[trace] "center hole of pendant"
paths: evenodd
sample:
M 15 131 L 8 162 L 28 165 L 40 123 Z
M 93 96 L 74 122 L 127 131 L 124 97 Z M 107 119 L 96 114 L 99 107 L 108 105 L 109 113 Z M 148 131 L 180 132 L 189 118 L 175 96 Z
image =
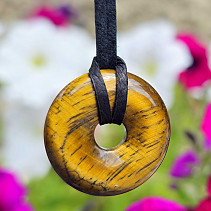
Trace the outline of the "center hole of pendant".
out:
M 99 147 L 106 149 L 111 149 L 116 147 L 122 144 L 125 140 L 127 135 L 125 126 L 123 124 L 119 125 L 115 124 L 106 124 L 101 126 L 98 124 L 95 129 L 94 136 L 96 142 Z

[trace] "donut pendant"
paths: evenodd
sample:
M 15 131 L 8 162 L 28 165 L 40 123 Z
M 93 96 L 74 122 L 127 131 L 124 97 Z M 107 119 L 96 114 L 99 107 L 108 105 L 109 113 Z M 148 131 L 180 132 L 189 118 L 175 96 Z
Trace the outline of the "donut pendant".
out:
M 94 131 L 98 123 L 98 117 L 97 104 L 94 90 L 88 74 L 83 75 L 73 81 L 62 90 L 55 99 L 48 112 L 45 125 L 44 135 L 46 151 L 50 161 L 54 169 L 61 178 L 69 185 L 82 192 L 93 195 L 102 196 L 110 196 L 124 193 L 133 189 L 139 186 L 147 180 L 157 170 L 165 156 L 169 144 L 170 136 L 170 123 L 166 107 L 157 92 L 146 82 L 142 79 L 128 72 L 128 97 L 126 110 L 123 122 L 126 129 L 126 138 L 123 143 L 114 148 L 106 149 L 99 147 L 96 143 L 94 137 Z M 101 70 L 102 75 L 107 89 L 111 108 L 113 110 L 115 101 L 116 87 L 116 77 L 115 70 Z

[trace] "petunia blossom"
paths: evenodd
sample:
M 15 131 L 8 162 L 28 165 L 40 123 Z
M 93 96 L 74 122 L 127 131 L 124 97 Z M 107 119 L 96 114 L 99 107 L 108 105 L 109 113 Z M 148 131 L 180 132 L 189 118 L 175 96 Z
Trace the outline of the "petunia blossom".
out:
M 210 211 L 211 209 L 211 198 L 209 197 L 205 199 L 200 202 L 200 203 L 195 210 L 196 211 Z
M 11 173 L 0 168 L 0 210 L 3 211 L 31 211 L 33 210 L 31 206 L 31 205 L 28 204 L 25 199 L 27 192 L 26 188 L 22 185 L 20 183 L 15 176 Z
M 206 108 L 205 111 L 202 121 L 201 126 L 201 130 L 205 137 L 206 142 L 204 143 L 207 143 L 208 146 L 210 141 L 211 143 L 211 103 L 209 103 Z
M 158 20 L 156 21 L 148 22 L 139 25 L 135 28 L 129 32 L 124 33 L 120 34 L 118 46 L 119 55 L 126 61 L 128 67 L 128 71 L 137 75 L 141 77 L 152 85 L 156 89 L 163 99 L 165 104 L 169 108 L 171 107 L 174 101 L 174 87 L 177 81 L 178 74 L 184 69 L 186 69 L 192 63 L 192 59 L 187 47 L 181 42 L 176 39 L 176 31 L 174 27 L 170 22 L 163 20 Z
M 211 209 L 211 174 L 208 179 L 207 189 L 208 195 L 208 197 L 207 197 L 201 201 L 197 207 L 196 207 L 195 211 L 210 211 Z
M 185 207 L 174 201 L 167 199 L 159 197 L 155 196 L 157 197 L 148 197 L 141 199 L 141 200 L 134 203 L 129 206 L 126 210 L 127 211 L 189 211 Z
M 211 174 L 208 179 L 207 186 L 207 191 L 210 197 L 211 197 Z
M 205 150 L 211 150 L 211 139 L 207 138 L 205 138 L 204 141 L 204 145 L 203 146 Z
M 76 17 L 76 11 L 74 11 L 71 7 L 65 6 L 66 5 L 56 8 L 54 8 L 46 5 L 42 5 L 44 6 L 41 6 L 35 10 L 34 10 L 30 16 L 32 18 L 46 18 L 56 25 L 57 26 L 64 26 L 69 25 L 67 24 L 71 22 L 71 19 Z
M 10 100 L 19 102 L 36 108 L 51 103 L 60 90 L 74 79 L 85 73 L 87 73 L 91 63 L 94 53 L 94 45 L 93 41 L 86 31 L 78 27 L 74 26 L 62 28 L 58 28 L 46 19 L 35 19 L 15 22 L 8 31 L 8 33 L 2 41 L 0 45 L 0 79 L 3 84 L 3 96 Z
M 194 36 L 190 34 L 178 34 L 177 39 L 184 43 L 188 48 L 193 58 L 193 61 L 191 65 L 182 72 L 179 76 L 179 80 L 186 89 L 194 93 L 195 91 L 199 93 L 201 88 L 206 85 L 207 82 L 211 80 L 211 71 L 209 67 L 208 60 L 208 51 L 205 45 L 201 43 L 199 39 Z
M 174 162 L 171 168 L 170 172 L 170 176 L 179 178 L 191 176 L 193 174 L 193 170 L 194 166 L 196 166 L 200 164 L 200 160 L 198 156 L 195 151 L 189 150 L 185 152 L 177 157 Z
M 2 117 L 3 131 L 1 148 L 0 153 L 0 158 L 3 162 L 3 166 L 10 169 L 16 173 L 23 181 L 28 182 L 33 179 L 40 178 L 44 176 L 49 172 L 50 166 L 45 150 L 43 140 L 43 128 L 47 109 L 36 109 L 19 104 L 6 104 L 2 109 Z

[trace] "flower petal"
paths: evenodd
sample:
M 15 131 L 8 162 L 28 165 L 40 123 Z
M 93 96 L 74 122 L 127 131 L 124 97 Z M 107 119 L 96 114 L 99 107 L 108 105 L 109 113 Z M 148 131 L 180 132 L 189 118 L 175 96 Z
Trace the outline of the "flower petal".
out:
M 73 18 L 76 16 L 76 12 L 71 8 L 67 6 L 63 6 L 59 8 L 55 8 L 48 6 L 44 5 L 34 10 L 32 14 L 29 16 L 32 18 L 45 18 L 49 20 L 57 26 L 66 26 L 69 22 L 70 24 L 71 18 Z
M 33 211 L 34 210 L 30 204 L 22 202 L 23 203 L 20 203 L 16 205 L 12 208 L 11 207 L 10 211 Z
M 201 126 L 201 130 L 204 135 L 207 139 L 211 140 L 211 103 L 209 104 L 208 104 L 205 110 L 204 116 L 202 120 Z
M 4 170 L 0 169 L 0 206 L 0 210 L 4 208 L 12 207 L 14 205 L 21 203 L 26 193 L 26 188 L 20 184 L 16 177 L 12 174 Z
M 211 150 L 211 139 L 207 138 L 205 138 L 203 148 L 204 146 L 204 150 L 209 150 L 207 151 Z
M 211 73 L 210 69 L 208 65 L 208 60 L 207 55 L 208 53 L 206 48 L 197 38 L 190 34 L 179 34 L 176 38 L 186 44 L 193 58 L 193 62 L 191 66 L 182 72 L 179 76 L 179 80 L 187 90 L 192 89 L 196 87 L 200 87 L 204 85 L 207 81 L 211 80 Z
M 189 150 L 184 153 L 178 156 L 175 160 L 171 168 L 170 173 L 172 177 L 177 177 L 179 178 L 191 176 L 193 172 L 193 168 L 195 165 L 199 165 L 200 161 L 199 157 L 198 156 L 195 151 Z
M 211 72 L 208 66 L 207 62 L 201 62 L 197 65 L 194 65 L 190 68 L 187 70 L 183 72 L 179 75 L 179 81 L 183 84 L 186 89 L 192 89 L 196 87 L 200 87 L 206 84 L 204 83 L 210 80 L 211 80 Z
M 40 18 L 31 20 L 15 22 L 8 31 L 7 37 L 5 36 L 0 45 L 0 79 L 5 86 L 3 86 L 3 97 L 11 101 L 22 102 L 27 105 L 35 108 L 43 106 L 44 103 L 49 104 L 62 88 L 76 78 L 83 74 L 87 73 L 94 54 L 94 44 L 93 40 L 84 29 L 74 26 L 63 28 L 57 28 L 49 20 Z M 18 37 L 22 37 L 21 41 Z M 38 57 L 38 65 L 36 63 Z
M 181 205 L 174 201 L 159 197 L 148 197 L 134 203 L 127 208 L 126 211 L 187 211 L 187 209 Z
M 174 87 L 177 81 L 178 74 L 184 69 L 191 65 L 192 59 L 189 51 L 187 47 L 183 42 L 176 40 L 176 31 L 174 25 L 167 21 L 162 20 L 153 21 L 144 23 L 139 25 L 129 32 L 120 34 L 119 43 L 119 54 L 124 58 L 126 62 L 128 67 L 128 71 L 133 73 L 141 77 L 149 83 L 156 89 L 163 99 L 165 104 L 168 108 L 172 106 L 174 99 Z M 168 78 L 168 80 L 164 79 Z
M 210 197 L 211 197 L 211 174 L 208 179 L 207 190 Z
M 45 116 L 47 109 L 38 109 L 38 110 L 26 107 L 22 105 L 16 104 L 9 107 L 3 111 L 3 119 L 4 131 L 2 141 L 2 149 L 1 158 L 4 162 L 4 166 L 16 172 L 23 180 L 27 182 L 34 178 L 44 177 L 48 172 L 50 168 L 50 164 L 47 158 L 44 146 L 43 139 L 43 128 Z
M 196 208 L 195 211 L 210 211 L 211 209 L 211 198 L 207 198 L 207 199 L 202 200 Z

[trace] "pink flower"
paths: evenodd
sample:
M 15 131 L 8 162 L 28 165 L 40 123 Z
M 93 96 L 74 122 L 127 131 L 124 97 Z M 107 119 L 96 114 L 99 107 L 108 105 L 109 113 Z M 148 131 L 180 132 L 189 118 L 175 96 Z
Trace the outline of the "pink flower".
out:
M 211 197 L 211 175 L 210 175 L 208 180 L 207 187 L 207 191 L 210 197 Z
M 0 210 L 3 211 L 31 211 L 33 210 L 31 206 L 23 200 L 26 194 L 26 188 L 21 185 L 17 180 L 14 175 L 1 169 L 0 170 Z
M 205 137 L 206 137 L 206 141 L 205 144 L 206 142 L 209 146 L 209 142 L 211 142 L 211 103 L 209 104 L 208 104 L 205 110 L 205 112 L 202 122 L 201 126 L 201 130 Z
M 211 209 L 211 176 L 210 174 L 208 181 L 207 187 L 208 197 L 202 200 L 196 208 L 195 211 L 210 211 Z
M 211 209 L 211 198 L 209 197 L 205 199 L 200 202 L 200 203 L 195 210 L 196 211 L 210 211 Z
M 195 151 L 189 150 L 184 153 L 178 156 L 175 160 L 171 168 L 170 173 L 172 177 L 176 177 L 181 178 L 191 176 L 193 173 L 193 168 L 195 165 L 199 165 L 200 161 L 199 157 L 198 156 Z
M 205 138 L 204 142 L 204 146 L 203 146 L 205 150 L 206 150 L 210 151 L 211 149 L 211 139 L 207 138 Z
M 175 202 L 171 200 L 166 199 L 159 197 L 147 197 L 130 205 L 126 210 L 127 211 L 187 211 L 187 209 L 181 205 L 176 202 Z
M 178 34 L 177 39 L 185 43 L 189 49 L 191 54 L 193 58 L 193 64 L 187 69 L 182 72 L 179 76 L 179 80 L 187 90 L 194 88 L 203 86 L 208 80 L 211 80 L 211 71 L 208 65 L 207 50 L 205 46 L 195 37 L 193 35 L 187 34 Z
M 72 9 L 71 8 L 66 6 L 62 6 L 58 8 L 54 8 L 47 6 L 41 6 L 32 13 L 31 17 L 40 17 L 49 19 L 49 20 L 57 26 L 64 26 L 68 25 L 69 22 L 70 24 L 71 19 L 75 17 L 76 16 L 76 12 Z

